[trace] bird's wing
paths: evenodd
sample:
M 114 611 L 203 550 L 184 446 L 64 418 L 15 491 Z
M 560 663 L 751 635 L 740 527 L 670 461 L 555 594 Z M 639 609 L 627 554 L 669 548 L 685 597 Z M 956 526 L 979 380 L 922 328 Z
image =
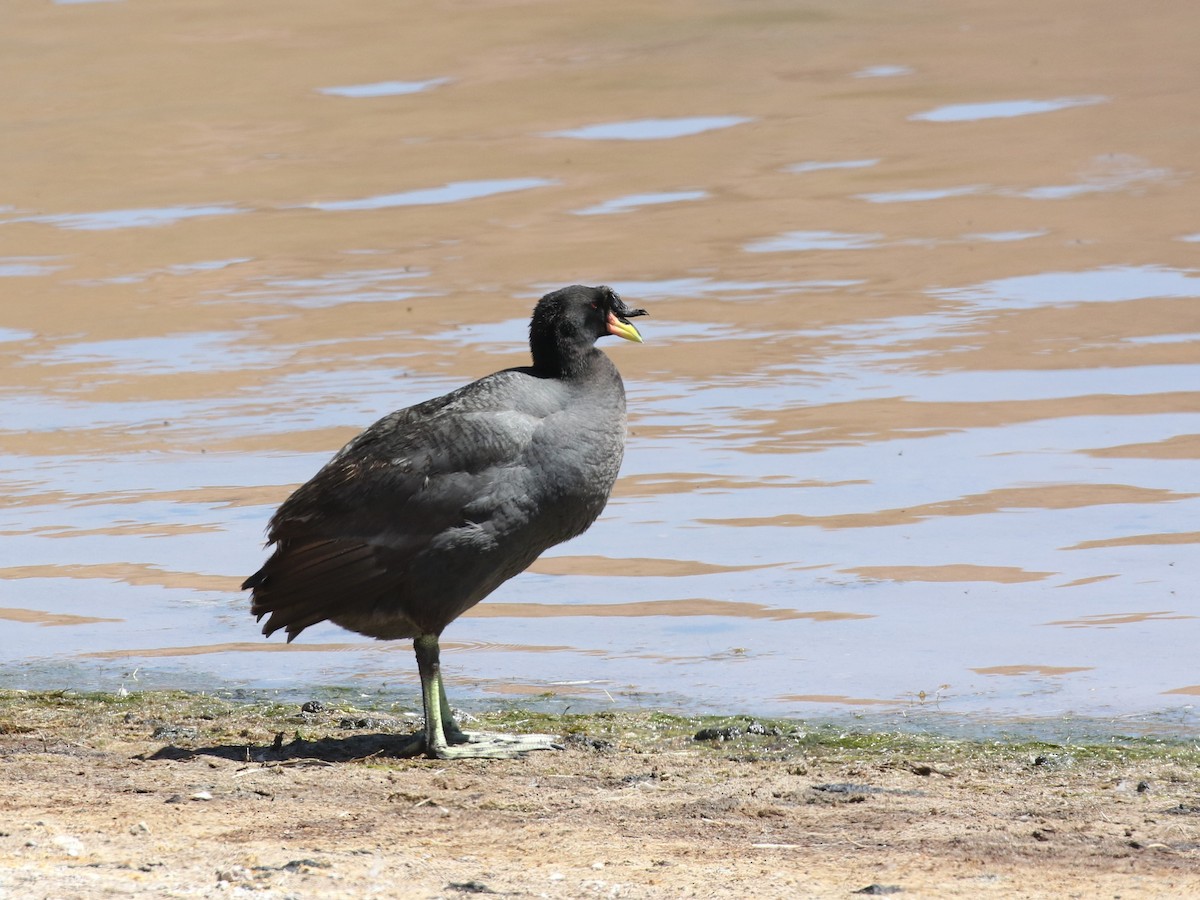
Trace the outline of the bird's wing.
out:
M 476 511 L 489 492 L 523 482 L 526 455 L 549 411 L 535 404 L 508 402 L 515 393 L 513 380 L 528 379 L 515 369 L 484 378 L 452 393 L 387 415 L 354 439 L 279 508 L 271 522 L 269 537 L 272 542 L 300 537 L 355 538 L 398 547 L 422 539 L 463 521 L 468 504 Z
M 269 616 L 264 633 L 286 628 L 291 638 L 347 602 L 364 609 L 397 589 L 409 561 L 450 529 L 478 528 L 486 515 L 501 515 L 507 498 L 518 497 L 533 489 L 523 459 L 545 417 L 536 403 L 508 403 L 515 379 L 528 378 L 510 370 L 430 401 L 388 415 L 357 437 L 283 504 L 270 522 L 269 541 L 277 546 L 271 558 L 243 587 L 254 589 L 253 613 Z

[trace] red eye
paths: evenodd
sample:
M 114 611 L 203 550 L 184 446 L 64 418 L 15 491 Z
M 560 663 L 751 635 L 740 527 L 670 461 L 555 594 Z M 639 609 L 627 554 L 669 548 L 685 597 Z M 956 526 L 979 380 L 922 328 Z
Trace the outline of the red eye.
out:
M 597 303 L 593 301 L 590 306 L 594 309 L 598 308 L 598 304 Z

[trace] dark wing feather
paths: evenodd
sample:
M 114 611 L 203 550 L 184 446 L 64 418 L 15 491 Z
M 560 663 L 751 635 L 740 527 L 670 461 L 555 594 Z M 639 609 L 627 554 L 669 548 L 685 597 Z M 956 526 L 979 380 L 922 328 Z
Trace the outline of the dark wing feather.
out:
M 355 438 L 280 507 L 270 522 L 269 541 L 276 549 L 263 568 L 242 586 L 253 591 L 252 613 L 267 617 L 264 634 L 286 628 L 290 640 L 308 626 L 341 613 L 369 611 L 396 594 L 410 562 L 446 531 L 479 522 L 481 511 L 486 515 L 490 491 L 520 489 L 520 463 L 546 412 L 553 412 L 552 397 L 539 404 L 539 382 L 521 370 L 507 370 L 425 403 L 390 414 Z

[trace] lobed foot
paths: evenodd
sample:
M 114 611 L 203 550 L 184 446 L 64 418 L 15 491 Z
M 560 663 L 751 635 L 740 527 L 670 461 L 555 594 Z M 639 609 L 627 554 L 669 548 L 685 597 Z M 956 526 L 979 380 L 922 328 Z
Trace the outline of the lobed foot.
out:
M 457 736 L 466 740 L 434 748 L 432 752 L 427 752 L 431 758 L 446 759 L 482 758 L 487 759 L 509 759 L 518 757 L 528 752 L 540 750 L 563 750 L 563 746 L 555 741 L 553 735 L 537 734 L 504 734 L 473 732 L 458 732 Z

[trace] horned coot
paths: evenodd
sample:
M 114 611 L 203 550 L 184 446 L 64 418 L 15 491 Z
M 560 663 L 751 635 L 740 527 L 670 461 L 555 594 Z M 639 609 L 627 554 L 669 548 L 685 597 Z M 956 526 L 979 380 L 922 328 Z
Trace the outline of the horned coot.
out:
M 264 635 L 285 629 L 289 642 L 309 626 L 324 620 L 381 640 L 413 638 L 422 688 L 425 725 L 416 750 L 441 759 L 468 756 L 499 757 L 552 746 L 545 738 L 467 735 L 455 724 L 443 689 L 439 661 L 439 636 L 448 624 L 529 565 L 546 549 L 586 531 L 604 508 L 622 461 L 626 428 L 624 387 L 616 367 L 594 344 L 608 334 L 641 343 L 641 335 L 627 319 L 647 313 L 629 308 L 612 288 L 573 285 L 545 295 L 533 310 L 529 337 L 533 365 L 500 371 L 441 396 L 389 414 L 355 438 L 281 505 L 270 521 L 268 539 L 274 554 L 242 586 L 253 591 L 251 612 L 264 622 Z

